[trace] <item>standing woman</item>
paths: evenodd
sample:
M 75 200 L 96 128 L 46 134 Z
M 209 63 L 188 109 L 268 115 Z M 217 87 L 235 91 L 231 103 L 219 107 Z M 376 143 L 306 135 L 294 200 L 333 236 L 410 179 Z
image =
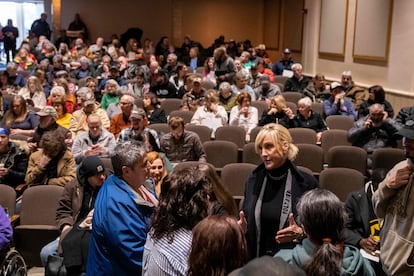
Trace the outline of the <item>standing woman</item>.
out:
M 163 123 L 167 123 L 167 118 L 163 109 L 160 108 L 160 103 L 158 98 L 155 94 L 151 92 L 146 92 L 143 97 L 143 101 L 144 109 L 146 113 L 148 118 L 149 124 Z
M 204 219 L 194 227 L 193 232 L 192 248 L 189 257 L 189 276 L 200 275 L 227 275 L 234 270 L 244 265 L 247 260 L 247 254 L 246 241 L 243 232 L 234 217 L 213 215 Z
M 347 217 L 345 212 L 344 205 L 335 194 L 327 190 L 318 188 L 304 194 L 300 200 L 297 207 L 297 211 L 305 231 L 308 237 L 292 249 L 282 249 L 275 257 L 280 257 L 289 263 L 304 269 L 307 275 L 321 276 L 324 275 L 376 275 L 368 260 L 362 257 L 358 249 L 350 245 L 344 245 L 344 241 L 342 235 Z
M 46 104 L 46 99 L 41 82 L 40 81 L 36 76 L 31 76 L 27 81 L 26 86 L 21 89 L 18 94 L 24 97 L 29 105 L 39 110 L 43 108 Z
M 6 112 L 1 124 L 5 128 L 10 129 L 10 135 L 24 135 L 30 137 L 34 134 L 34 129 L 39 125 L 39 120 L 36 114 L 28 110 L 27 107 L 26 100 L 21 96 L 17 95 L 12 98 L 11 108 Z
M 299 150 L 292 142 L 292 137 L 286 128 L 278 124 L 272 123 L 264 126 L 257 136 L 255 143 L 256 152 L 260 155 L 263 163 L 256 168 L 249 177 L 246 182 L 244 201 L 240 215 L 242 226 L 247 227 L 246 237 L 250 259 L 266 255 L 272 256 L 283 248 L 294 248 L 294 240 L 304 237 L 304 230 L 296 224 L 297 214 L 296 205 L 301 196 L 306 192 L 317 187 L 319 183 L 313 176 L 298 170 L 293 162 Z
M 251 95 L 246 92 L 241 92 L 237 98 L 238 105 L 232 108 L 230 114 L 230 125 L 242 127 L 246 132 L 245 141 L 248 142 L 250 141 L 250 131 L 258 125 L 258 111 L 256 107 L 251 106 Z
M 210 198 L 212 194 L 212 183 L 195 167 L 174 170 L 168 175 L 162 184 L 159 204 L 156 208 L 151 220 L 151 228 L 147 236 L 143 257 L 143 275 L 187 275 L 188 266 L 187 259 L 190 251 L 192 238 L 192 229 L 196 224 L 209 215 L 210 203 Z

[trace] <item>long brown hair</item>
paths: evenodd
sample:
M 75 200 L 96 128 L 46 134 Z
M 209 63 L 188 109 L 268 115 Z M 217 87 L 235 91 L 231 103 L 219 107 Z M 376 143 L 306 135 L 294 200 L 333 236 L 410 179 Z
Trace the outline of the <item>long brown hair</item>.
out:
M 221 216 L 213 215 L 204 219 L 193 228 L 193 233 L 192 246 L 188 261 L 189 265 L 188 275 L 192 276 L 197 275 L 206 275 L 223 276 L 244 265 L 247 260 L 247 249 L 245 237 L 241 228 L 238 224 L 235 218 L 227 216 Z
M 10 125 L 15 122 L 22 122 L 26 119 L 28 111 L 27 106 L 26 100 L 21 96 L 19 95 L 15 95 L 12 100 L 10 109 L 7 111 L 4 117 L 4 123 L 5 127 L 10 128 Z M 20 114 L 15 114 L 13 110 L 13 104 L 17 101 L 19 102 L 21 106 L 21 110 Z

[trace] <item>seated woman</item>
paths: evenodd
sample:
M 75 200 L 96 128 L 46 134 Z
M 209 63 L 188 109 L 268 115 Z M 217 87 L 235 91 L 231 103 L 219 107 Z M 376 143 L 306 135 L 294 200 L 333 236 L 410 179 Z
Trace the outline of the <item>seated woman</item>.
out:
M 235 106 L 237 106 L 237 96 L 232 93 L 231 87 L 230 83 L 226 82 L 222 82 L 219 87 L 218 95 L 219 99 L 219 104 L 223 106 L 228 113 L 229 115 L 231 111 L 231 109 Z
M 68 150 L 65 141 L 65 137 L 54 131 L 50 131 L 45 133 L 42 137 L 39 145 L 40 149 L 30 155 L 27 173 L 25 179 L 25 183 L 29 185 L 56 185 L 63 186 L 76 178 L 76 166 L 74 157 L 70 150 Z
M 30 76 L 26 83 L 26 86 L 21 89 L 18 94 L 19 95 L 23 96 L 26 100 L 26 101 L 31 107 L 36 109 L 39 110 L 43 108 L 46 104 L 46 99 L 44 91 L 39 79 L 35 76 Z
M 143 103 L 145 112 L 146 112 L 149 123 L 150 124 L 163 123 L 167 123 L 167 118 L 163 109 L 160 108 L 160 102 L 158 98 L 154 93 L 150 92 L 146 92 L 143 96 Z
M 53 99 L 52 102 L 52 106 L 56 109 L 57 115 L 58 116 L 56 122 L 58 124 L 65 128 L 69 128 L 71 117 L 72 119 L 72 114 L 68 112 L 66 107 L 65 102 L 63 99 L 59 100 L 60 99 Z
M 302 242 L 292 249 L 281 249 L 275 256 L 280 257 L 289 263 L 304 269 L 307 275 L 376 275 L 368 260 L 362 257 L 358 249 L 350 245 L 344 245 L 342 234 L 346 221 L 346 215 L 343 204 L 336 195 L 327 190 L 318 188 L 305 193 L 299 201 L 297 208 L 298 214 L 307 236 Z
M 101 103 L 101 107 L 105 110 L 108 108 L 109 104 L 114 103 L 118 103 L 119 101 L 119 96 L 121 92 L 119 85 L 116 80 L 110 79 L 106 82 L 105 86 L 105 90 L 100 103 Z
M 67 79 L 63 78 L 59 78 L 54 80 L 54 86 L 60 86 L 64 88 L 66 105 L 67 109 L 69 113 L 73 113 L 76 100 L 74 94 L 75 93 L 73 90 L 73 93 L 71 92 L 70 87 L 73 86 L 73 83 L 70 83 Z M 49 102 L 48 105 L 50 105 Z
M 4 128 L 10 129 L 10 135 L 22 135 L 30 137 L 34 134 L 34 129 L 39 125 L 39 120 L 37 116 L 34 112 L 28 110 L 26 100 L 21 96 L 18 95 L 13 97 L 11 107 L 5 114 L 1 123 Z
M 321 141 L 322 132 L 328 129 L 325 122 L 320 114 L 312 110 L 312 100 L 308 97 L 303 97 L 298 102 L 298 112 L 293 119 L 294 123 L 294 127 L 309 128 L 315 130 L 317 134 L 316 135 L 318 145 Z
M 189 270 L 188 275 L 192 276 L 197 275 L 227 275 L 234 270 L 244 265 L 247 261 L 247 247 L 245 237 L 241 228 L 233 217 L 212 215 L 204 219 L 193 228 L 193 235 L 192 246 L 189 258 Z
M 289 119 L 294 117 L 293 111 L 288 107 L 287 107 L 285 98 L 281 95 L 276 95 L 270 100 L 270 104 L 269 109 L 264 111 L 261 118 L 259 122 L 259 126 L 263 126 L 267 124 L 272 123 L 280 124 L 287 128 L 293 127 L 292 121 Z
M 187 66 L 184 63 L 178 62 L 176 69 L 176 74 L 172 75 L 169 79 L 170 82 L 173 83 L 177 90 L 182 86 L 185 84 L 185 76 L 188 72 Z
M 161 192 L 161 184 L 164 178 L 166 177 L 167 173 L 162 156 L 157 152 L 156 151 L 152 151 L 147 154 L 148 168 L 148 177 L 152 178 L 157 196 L 159 196 Z
M 368 100 L 362 102 L 358 111 L 358 116 L 361 117 L 367 116 L 369 113 L 369 109 L 372 104 L 378 103 L 383 105 L 384 106 L 384 110 L 387 114 L 387 117 L 392 118 L 394 117 L 394 113 L 392 105 L 385 99 L 385 92 L 382 86 L 378 85 L 375 85 L 368 88 L 369 96 Z
M 196 167 L 183 168 L 172 172 L 166 177 L 162 184 L 159 204 L 154 213 L 152 219 L 152 227 L 148 234 L 143 257 L 143 275 L 187 275 L 188 265 L 188 255 L 190 251 L 192 238 L 192 230 L 195 225 L 218 208 L 214 208 L 215 204 L 225 206 L 216 197 L 214 186 L 219 185 L 206 175 L 206 170 L 200 170 L 197 165 Z
M 251 95 L 246 92 L 241 92 L 237 98 L 238 105 L 233 107 L 231 110 L 229 124 L 234 126 L 238 126 L 244 128 L 246 132 L 246 136 L 245 138 L 246 142 L 250 142 L 250 134 L 251 130 L 257 126 L 258 122 L 258 111 L 256 107 L 251 106 Z
M 198 107 L 196 111 L 191 120 L 192 124 L 200 125 L 204 125 L 208 127 L 212 130 L 212 138 L 214 138 L 216 129 L 219 127 L 227 125 L 228 117 L 227 113 L 223 106 L 218 104 L 218 99 L 216 91 L 211 89 L 207 91 L 204 98 L 205 102 L 203 106 Z

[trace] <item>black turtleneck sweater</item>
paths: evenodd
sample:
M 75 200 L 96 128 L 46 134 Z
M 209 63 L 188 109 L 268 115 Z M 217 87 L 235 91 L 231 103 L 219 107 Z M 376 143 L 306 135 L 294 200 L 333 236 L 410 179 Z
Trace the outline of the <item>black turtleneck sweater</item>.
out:
M 273 256 L 279 249 L 279 245 L 275 240 L 276 233 L 279 230 L 280 218 L 285 188 L 289 166 L 287 161 L 280 167 L 266 172 L 267 182 L 264 193 L 261 211 L 261 233 L 260 250 L 259 252 L 260 256 L 265 255 L 269 255 Z

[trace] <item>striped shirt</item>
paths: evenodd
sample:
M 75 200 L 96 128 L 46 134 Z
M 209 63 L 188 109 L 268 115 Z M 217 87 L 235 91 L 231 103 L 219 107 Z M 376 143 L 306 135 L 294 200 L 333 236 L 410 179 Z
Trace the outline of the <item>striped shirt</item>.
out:
M 191 249 L 192 237 L 192 230 L 180 229 L 175 232 L 171 244 L 166 236 L 158 240 L 153 239 L 151 236 L 151 230 L 147 236 L 147 239 L 144 250 L 143 259 L 143 275 L 180 275 L 184 276 L 187 275 L 188 267 L 188 257 Z

